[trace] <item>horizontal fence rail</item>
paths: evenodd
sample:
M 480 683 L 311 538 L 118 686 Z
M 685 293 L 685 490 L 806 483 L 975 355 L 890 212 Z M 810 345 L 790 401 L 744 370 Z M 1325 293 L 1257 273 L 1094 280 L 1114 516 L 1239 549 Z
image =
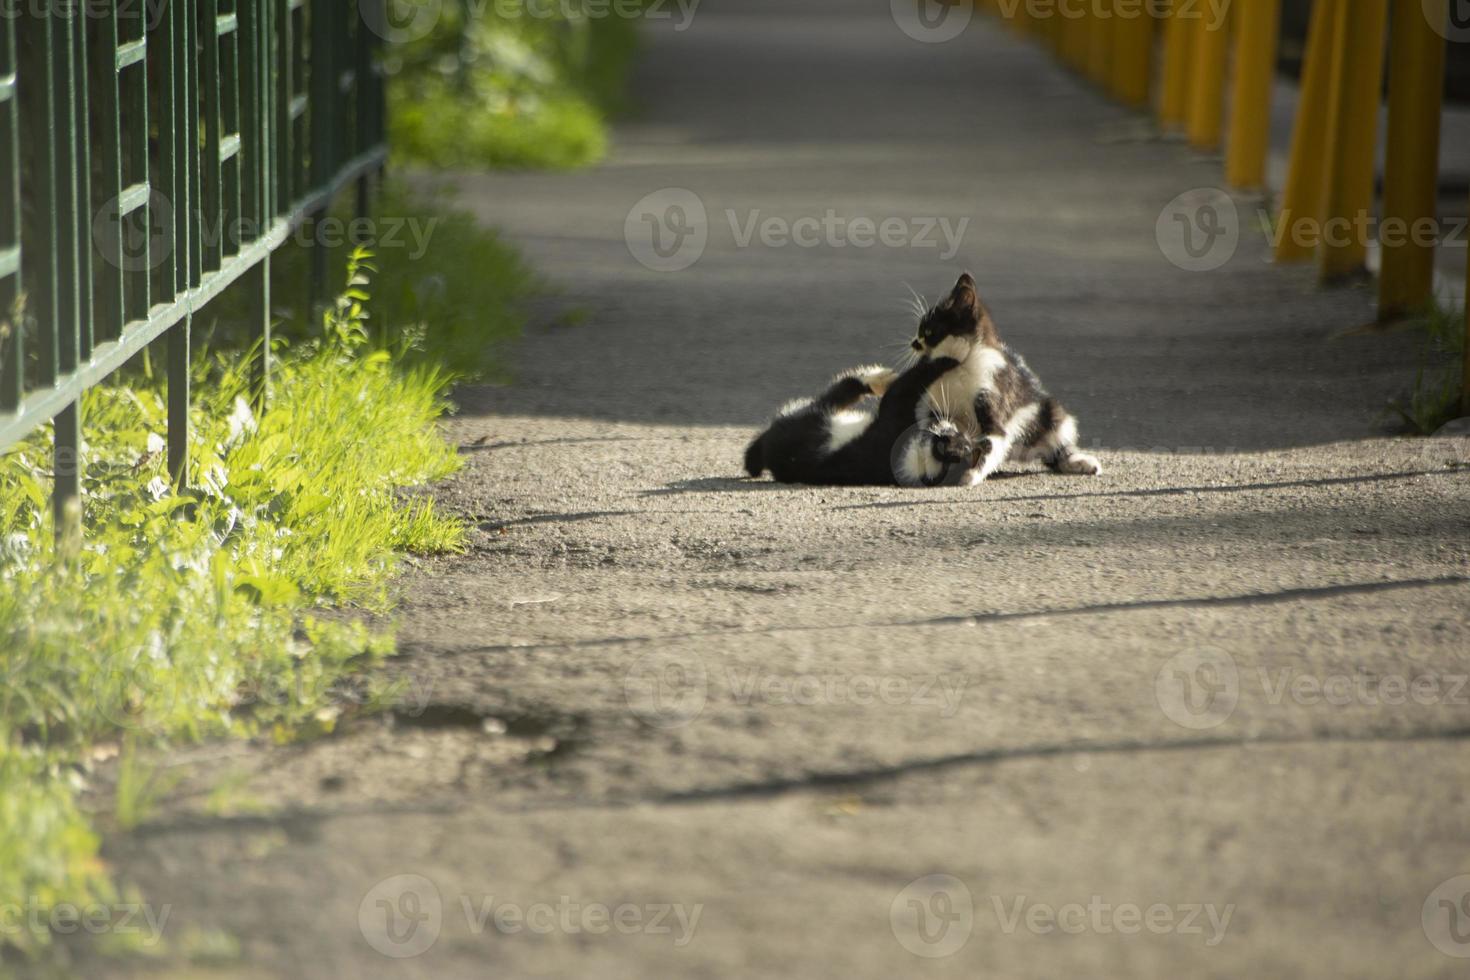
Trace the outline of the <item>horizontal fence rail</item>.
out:
M 366 26 L 373 0 L 0 0 L 0 450 L 54 421 L 56 528 L 74 522 L 80 487 L 80 397 L 164 334 L 168 344 L 168 463 L 175 482 L 182 483 L 187 465 L 191 317 L 228 286 L 245 278 L 258 339 L 257 390 L 263 405 L 270 382 L 270 254 L 349 182 L 364 183 L 385 162 L 384 95 L 377 59 L 378 35 Z

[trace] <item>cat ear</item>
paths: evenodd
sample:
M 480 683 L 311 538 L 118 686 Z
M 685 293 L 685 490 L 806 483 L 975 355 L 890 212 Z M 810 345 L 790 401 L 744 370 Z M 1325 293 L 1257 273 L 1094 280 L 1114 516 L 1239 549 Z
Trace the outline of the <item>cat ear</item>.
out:
M 975 321 L 979 321 L 982 311 L 974 278 L 967 272 L 960 277 L 950 295 L 949 304 L 953 310 Z

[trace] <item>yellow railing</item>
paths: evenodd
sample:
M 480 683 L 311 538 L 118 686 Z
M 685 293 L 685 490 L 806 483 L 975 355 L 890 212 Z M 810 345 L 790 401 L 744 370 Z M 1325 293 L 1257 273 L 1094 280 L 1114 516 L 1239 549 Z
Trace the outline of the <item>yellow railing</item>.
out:
M 1365 269 L 1373 220 L 1380 97 L 1387 65 L 1389 114 L 1381 214 L 1376 236 L 1380 252 L 1379 315 L 1384 321 L 1423 311 L 1434 299 L 1434 250 L 1439 237 L 1435 210 L 1446 43 L 1447 0 L 1314 0 L 1287 174 L 1279 202 L 1276 259 L 1283 262 L 1315 260 L 1325 283 L 1357 275 Z M 1225 183 L 1239 190 L 1266 186 L 1273 78 L 1277 57 L 1282 0 L 976 0 L 980 6 L 1053 49 L 1059 59 L 1126 105 L 1152 109 L 1161 128 L 1184 135 L 1192 147 L 1211 152 L 1224 149 Z M 1470 346 L 1467 342 L 1463 409 L 1470 415 Z

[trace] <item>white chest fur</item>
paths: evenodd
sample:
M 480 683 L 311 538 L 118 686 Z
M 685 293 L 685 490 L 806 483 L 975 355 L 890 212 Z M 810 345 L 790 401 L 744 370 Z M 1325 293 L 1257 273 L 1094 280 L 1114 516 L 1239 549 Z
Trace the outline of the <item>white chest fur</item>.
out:
M 948 418 L 971 436 L 979 436 L 979 425 L 975 410 L 975 398 L 981 391 L 995 391 L 995 376 L 1007 366 L 1004 354 L 996 348 L 985 346 L 975 346 L 959 365 L 930 386 L 920 403 L 918 417 L 922 422 L 931 412 Z M 952 342 L 947 340 L 938 346 L 931 356 L 954 356 L 945 347 Z

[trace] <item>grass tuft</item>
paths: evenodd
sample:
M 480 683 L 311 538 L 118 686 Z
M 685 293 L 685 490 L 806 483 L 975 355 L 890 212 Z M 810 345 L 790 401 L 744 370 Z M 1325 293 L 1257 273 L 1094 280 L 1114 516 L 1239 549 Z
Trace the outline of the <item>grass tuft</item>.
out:
M 1465 307 L 1451 308 L 1432 302 L 1417 322 L 1420 335 L 1420 361 L 1413 389 L 1406 400 L 1392 402 L 1389 408 L 1402 418 L 1415 435 L 1431 435 L 1460 414 L 1461 379 L 1466 326 Z

